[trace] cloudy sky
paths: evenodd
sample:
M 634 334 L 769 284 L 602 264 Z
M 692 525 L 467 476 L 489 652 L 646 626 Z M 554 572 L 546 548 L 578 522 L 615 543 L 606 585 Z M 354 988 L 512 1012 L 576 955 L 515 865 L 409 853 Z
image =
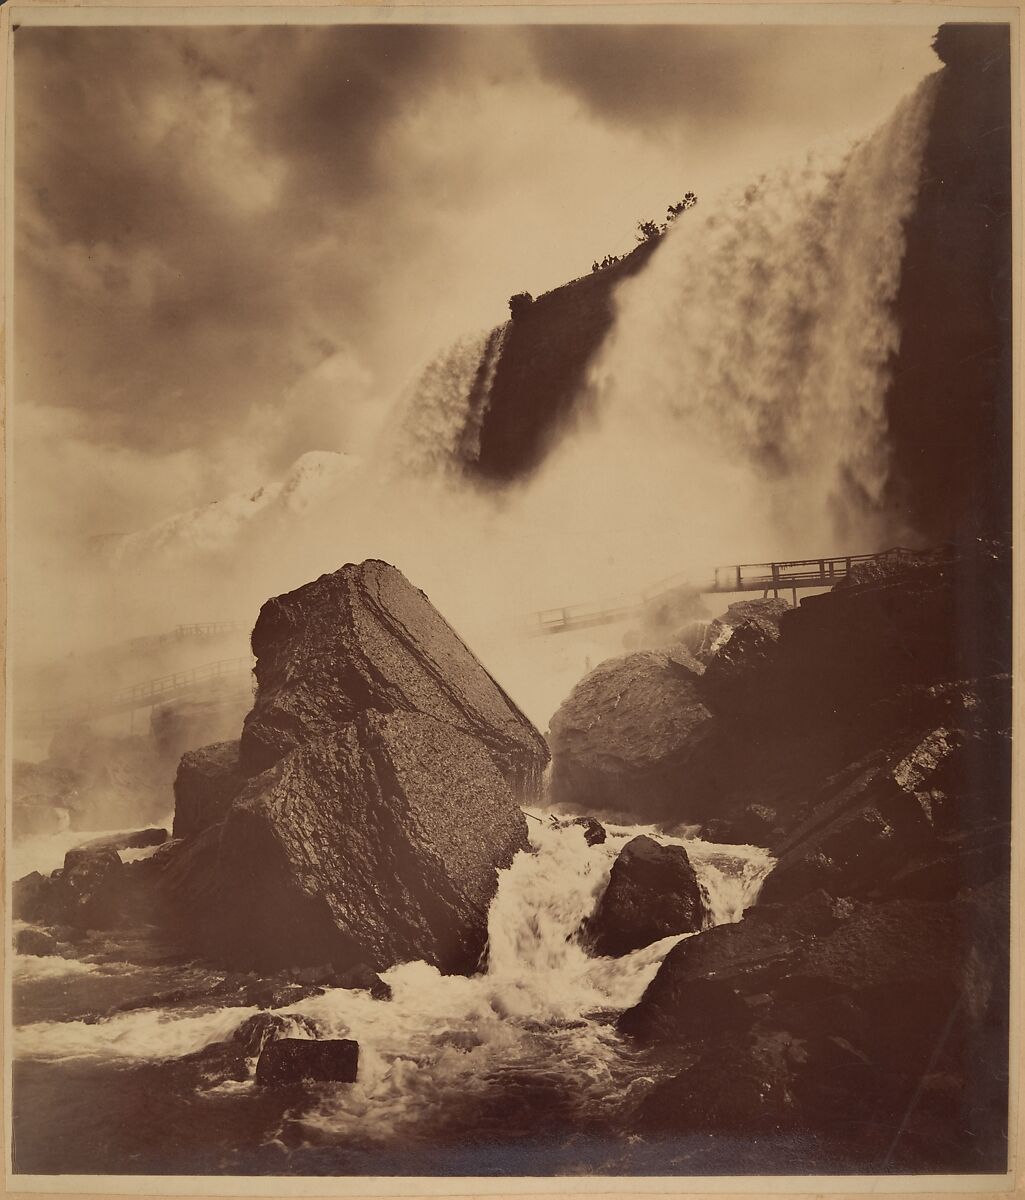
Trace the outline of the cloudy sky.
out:
M 394 392 L 425 358 L 458 335 L 501 322 L 513 291 L 540 292 L 587 271 L 593 258 L 630 248 L 634 224 L 693 189 L 707 205 L 724 186 L 745 180 L 819 139 L 866 132 L 937 63 L 929 48 L 933 28 L 388 26 L 131 29 L 21 28 L 16 35 L 15 482 L 30 509 L 75 535 L 123 531 L 278 474 L 302 451 L 356 447 Z

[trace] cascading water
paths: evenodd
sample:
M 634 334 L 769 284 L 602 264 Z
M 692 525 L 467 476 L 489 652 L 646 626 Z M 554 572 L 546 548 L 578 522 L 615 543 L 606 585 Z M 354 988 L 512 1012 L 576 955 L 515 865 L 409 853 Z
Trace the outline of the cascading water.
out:
M 645 427 L 680 442 L 701 442 L 719 457 L 751 462 L 764 476 L 784 483 L 776 498 L 814 512 L 843 498 L 871 509 L 881 501 L 887 474 L 887 423 L 885 405 L 891 359 L 901 335 L 893 307 L 900 279 L 906 223 L 917 197 L 921 159 L 939 76 L 928 77 L 874 134 L 841 153 L 821 151 L 766 177 L 716 205 L 702 222 L 693 212 L 675 222 L 645 270 L 618 288 L 616 323 L 589 375 L 608 429 Z
M 765 850 L 667 837 L 650 827 L 607 826 L 607 842 L 589 847 L 579 826 L 558 827 L 542 812 L 533 812 L 528 822 L 532 846 L 503 873 L 490 911 L 488 968 L 476 977 L 445 976 L 423 962 L 403 963 L 385 974 L 394 998 L 380 1002 L 366 993 L 334 989 L 283 1010 L 315 1018 L 326 1037 L 355 1037 L 360 1045 L 360 1075 L 355 1085 L 319 1089 L 288 1109 L 265 1140 L 293 1149 L 331 1144 L 378 1148 L 443 1137 L 445 1130 L 476 1137 L 533 1124 L 549 1109 L 565 1124 L 598 1121 L 609 1128 L 652 1079 L 653 1065 L 619 1039 L 612 1024 L 615 1014 L 638 1001 L 665 955 L 681 937 L 669 937 L 618 959 L 591 957 L 579 938 L 583 920 L 592 913 L 617 855 L 627 840 L 643 832 L 687 847 L 710 906 L 710 924 L 737 920 L 754 900 L 773 860 Z M 41 1021 L 18 1028 L 16 1048 L 20 1060 L 130 1064 L 182 1056 L 229 1036 L 255 1009 L 206 1007 L 194 1009 L 131 1011 L 101 1020 Z M 222 1084 L 217 1090 L 227 1096 L 252 1088 L 253 1084 Z
M 402 396 L 382 441 L 383 456 L 399 473 L 417 476 L 444 475 L 462 462 L 473 462 L 479 452 L 480 433 L 489 402 L 491 387 L 508 326 L 502 325 L 491 331 L 465 336 L 432 359 Z

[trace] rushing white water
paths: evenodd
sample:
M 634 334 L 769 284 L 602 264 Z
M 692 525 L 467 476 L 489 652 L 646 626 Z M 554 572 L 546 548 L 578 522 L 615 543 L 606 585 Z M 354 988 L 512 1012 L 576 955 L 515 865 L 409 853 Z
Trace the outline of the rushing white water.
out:
M 428 476 L 445 475 L 469 452 L 474 458 L 479 447 L 480 431 L 504 337 L 505 326 L 495 330 L 464 336 L 430 361 L 403 395 L 385 429 L 379 453 L 399 475 Z
M 68 851 L 99 838 L 113 838 L 125 837 L 138 830 L 139 825 L 118 829 L 73 830 L 68 826 L 52 833 L 30 835 L 12 840 L 10 848 L 11 876 L 16 879 L 35 871 L 46 874 L 63 866 L 65 856 Z M 154 846 L 141 849 L 118 851 L 123 862 L 137 861 L 153 854 L 159 847 Z M 173 813 L 169 813 L 158 823 L 158 827 L 170 829 L 173 821 Z
M 610 431 L 647 426 L 680 443 L 697 442 L 719 458 L 738 457 L 785 484 L 775 496 L 784 516 L 789 501 L 795 510 L 817 512 L 841 499 L 875 505 L 882 497 L 888 468 L 885 399 L 892 355 L 899 346 L 900 332 L 894 308 L 904 253 L 905 225 L 917 197 L 922 154 L 938 76 L 928 77 L 874 134 L 845 150 L 815 152 L 716 204 L 702 222 L 694 212 L 674 224 L 646 269 L 618 289 L 616 324 L 590 374 Z
M 601 1105 L 611 1115 L 648 1076 L 648 1070 L 617 1037 L 610 1017 L 639 1000 L 666 953 L 681 937 L 672 936 L 618 959 L 591 957 L 579 940 L 582 922 L 592 913 L 618 852 L 629 838 L 644 832 L 686 846 L 711 907 L 710 924 L 737 920 L 755 897 L 773 862 L 769 853 L 756 847 L 722 846 L 666 836 L 649 827 L 609 826 L 606 844 L 588 847 L 581 827 L 556 828 L 544 813 L 531 813 L 528 823 L 532 846 L 502 873 L 489 916 L 489 962 L 486 972 L 475 977 L 445 976 L 421 961 L 398 965 L 384 975 L 394 992 L 391 1001 L 373 1000 L 369 993 L 335 989 L 284 1010 L 315 1018 L 326 1037 L 355 1037 L 360 1045 L 359 1079 L 353 1086 L 327 1090 L 286 1120 L 289 1142 L 349 1136 L 374 1142 L 413 1134 L 443 1119 L 457 1121 L 498 1084 L 542 1086 L 571 1106 Z M 138 1010 L 97 1021 L 35 1022 L 16 1030 L 16 1051 L 21 1058 L 142 1060 L 177 1057 L 229 1036 L 256 1009 L 234 1008 L 214 1010 Z

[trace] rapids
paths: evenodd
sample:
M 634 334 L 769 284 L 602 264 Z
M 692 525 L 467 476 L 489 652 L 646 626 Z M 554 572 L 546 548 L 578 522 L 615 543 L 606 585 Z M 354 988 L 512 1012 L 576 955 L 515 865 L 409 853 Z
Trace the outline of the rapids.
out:
M 375 1000 L 366 992 L 333 989 L 279 1011 L 314 1017 L 326 1037 L 354 1037 L 360 1044 L 360 1076 L 354 1085 L 312 1087 L 277 1111 L 273 1122 L 252 1133 L 266 1149 L 291 1155 L 314 1146 L 389 1151 L 456 1138 L 500 1138 L 552 1129 L 612 1129 L 654 1078 L 657 1068 L 615 1034 L 614 1016 L 639 1000 L 666 953 L 680 938 L 671 936 L 619 959 L 590 957 L 578 938 L 582 922 L 594 909 L 620 848 L 642 832 L 686 846 L 709 903 L 709 925 L 734 921 L 754 902 L 773 861 L 767 851 L 751 846 L 721 846 L 669 836 L 652 827 L 607 825 L 607 843 L 589 847 L 579 826 L 557 828 L 547 812 L 528 812 L 531 851 L 519 853 L 501 878 L 489 915 L 489 945 L 487 966 L 475 977 L 445 976 L 423 961 L 400 964 L 383 975 L 394 993 L 390 1001 Z M 146 1008 L 103 1017 L 27 1021 L 16 1029 L 15 1050 L 18 1062 L 38 1071 L 50 1067 L 96 1073 L 167 1064 L 227 1038 L 256 1008 L 217 1008 L 210 1002 L 177 1009 Z M 38 988 L 50 973 L 65 991 L 96 972 L 132 974 L 128 964 L 64 963 L 28 971 Z M 256 1088 L 248 1083 L 222 1083 L 211 1089 L 221 1104 L 239 1103 Z

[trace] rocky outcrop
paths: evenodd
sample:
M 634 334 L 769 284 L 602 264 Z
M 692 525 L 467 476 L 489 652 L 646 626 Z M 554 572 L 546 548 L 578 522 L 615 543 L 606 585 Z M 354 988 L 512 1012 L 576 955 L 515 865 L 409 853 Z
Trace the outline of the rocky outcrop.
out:
M 594 818 L 581 816 L 582 817 L 570 818 L 556 822 L 558 828 L 567 828 L 578 826 L 583 827 L 586 844 L 590 846 L 604 844 L 607 839 L 607 832 L 603 825 Z
M 241 1046 L 247 1058 L 259 1058 L 266 1047 L 273 1042 L 285 1038 L 296 1040 L 317 1039 L 320 1031 L 316 1022 L 300 1014 L 281 1014 L 262 1012 L 254 1015 L 242 1023 L 232 1036 L 232 1041 Z
M 359 1051 L 358 1042 L 346 1039 L 327 1039 L 315 1041 L 291 1038 L 280 1038 L 270 1042 L 260 1055 L 256 1073 L 256 1084 L 264 1086 L 287 1086 L 310 1082 L 353 1082 L 357 1079 Z
M 575 406 L 586 390 L 586 370 L 593 354 L 598 350 L 613 321 L 613 297 L 616 284 L 642 268 L 658 244 L 648 241 L 608 269 L 585 276 L 539 297 L 519 311 L 509 325 L 501 347 L 482 424 L 476 461 L 469 466 L 486 479 L 507 481 L 530 472 L 539 463 L 564 424 L 573 419 Z
M 684 1067 L 650 1093 L 637 1115 L 646 1134 L 714 1132 L 719 1138 L 785 1134 L 826 1139 L 845 1148 L 853 1164 L 886 1161 L 896 1170 L 924 1161 L 949 1170 L 995 1169 L 1006 1152 L 1006 1055 L 1009 909 L 1005 878 L 958 902 L 895 901 L 861 905 L 818 894 L 795 904 L 751 909 L 739 924 L 709 930 L 678 944 L 666 959 L 639 1005 L 620 1018 L 621 1031 L 658 1048 L 667 1061 Z M 713 1082 L 713 1063 L 719 1063 L 718 1083 Z
M 242 788 L 246 781 L 239 768 L 239 742 L 235 740 L 217 743 L 184 753 L 180 760 L 173 787 L 175 805 L 174 810 L 173 837 L 178 838 L 191 837 L 223 821 L 231 804 Z
M 420 591 L 412 587 L 393 566 L 374 560 L 350 566 L 264 604 L 253 632 L 258 691 L 252 711 L 246 719 L 240 747 L 240 764 L 245 775 L 259 774 L 300 745 L 332 732 L 367 710 L 419 712 L 469 734 L 485 747 L 517 793 L 531 793 L 549 757 L 544 740 Z
M 687 790 L 696 784 L 688 768 L 696 747 L 711 724 L 711 714 L 701 699 L 697 673 L 669 652 L 646 651 L 603 662 L 578 684 L 551 720 L 550 738 L 553 757 L 551 797 L 556 804 L 578 811 L 582 808 L 615 816 L 663 818 L 685 806 Z
M 15 937 L 15 949 L 17 953 L 30 956 L 47 957 L 56 955 L 59 951 L 58 940 L 44 930 L 32 928 L 23 928 L 18 931 Z
M 288 755 L 246 785 L 221 825 L 206 832 L 217 841 L 212 863 L 199 865 L 204 876 L 212 872 L 212 894 L 187 913 L 193 936 L 218 959 L 267 965 L 368 962 L 378 969 L 406 959 L 424 959 L 448 971 L 474 970 L 485 947 L 487 911 L 497 883 L 496 870 L 509 865 L 516 851 L 526 847 L 525 823 L 505 780 L 485 749 L 468 734 L 423 714 L 367 712 L 329 737 L 321 737 Z M 187 906 L 194 872 L 188 873 L 178 894 Z
M 613 865 L 608 885 L 586 926 L 588 939 L 594 954 L 618 957 L 670 935 L 695 932 L 702 928 L 706 914 L 706 904 L 685 848 L 678 845 L 663 845 L 648 836 L 638 836 L 626 844 Z
M 89 849 L 80 848 L 68 851 L 62 868 L 45 877 L 35 872 L 15 882 L 13 896 L 14 916 L 19 919 L 51 925 L 64 925 L 79 929 L 102 929 L 117 926 L 125 919 L 128 894 L 124 867 L 117 852 L 111 848 Z
M 985 788 L 986 780 L 1002 769 L 1010 778 L 1010 738 L 998 732 L 942 726 L 853 765 L 814 795 L 808 816 L 787 835 L 778 849 L 779 861 L 763 892 L 764 899 L 790 899 L 820 887 L 847 896 L 901 896 L 938 899 L 954 897 L 963 887 L 975 887 L 1010 869 L 1010 797 Z
M 423 959 L 446 971 L 473 971 L 485 951 L 488 908 L 497 886 L 497 875 L 528 842 L 520 801 L 533 799 L 548 752 L 542 739 L 423 596 L 385 563 L 351 566 L 264 606 L 254 634 L 259 692 L 242 736 L 239 773 L 230 743 L 185 755 L 176 786 L 175 834 L 184 840 L 157 868 L 166 913 L 188 942 L 220 962 L 265 969 L 331 963 L 337 974 L 360 970 L 380 992 L 386 987 L 372 972 L 409 959 Z
M 124 850 L 145 849 L 162 845 L 167 841 L 168 834 L 166 829 L 153 827 L 134 831 L 101 836 L 84 841 L 75 849 L 86 850 L 110 850 L 119 851 Z

